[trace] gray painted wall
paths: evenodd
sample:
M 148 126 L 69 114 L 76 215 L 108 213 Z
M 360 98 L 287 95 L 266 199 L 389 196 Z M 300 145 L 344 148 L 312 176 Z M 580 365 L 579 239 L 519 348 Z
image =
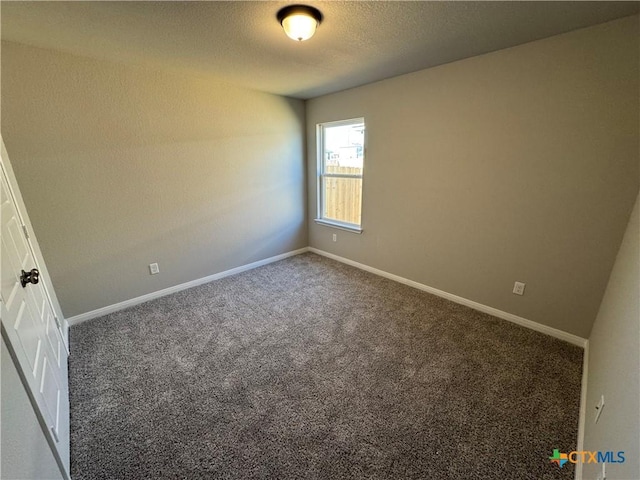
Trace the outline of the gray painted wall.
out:
M 0 430 L 0 478 L 9 480 L 22 479 L 37 480 L 44 479 L 48 480 L 63 479 L 60 471 L 36 417 L 3 338 L 1 346 L 1 386 L 2 398 L 0 403 L 1 407 Z
M 232 86 L 211 78 L 182 76 L 3 42 L 2 47 L 2 135 L 65 316 L 72 316 L 306 246 L 308 242 L 305 213 L 306 195 L 304 155 L 304 102 Z M 159 262 L 160 275 L 149 276 L 148 263 Z
M 625 451 L 625 463 L 607 465 L 607 479 L 631 479 L 640 478 L 640 399 L 640 292 L 640 197 L 636 203 L 607 286 L 606 291 L 589 340 L 589 354 L 584 449 L 590 451 Z M 596 478 L 601 465 L 584 464 L 584 479 Z M 594 423 L 595 409 L 601 395 L 605 395 L 605 406 L 597 424 Z
M 315 127 L 317 123 L 364 116 L 367 129 L 361 236 L 310 223 L 309 245 L 445 291 L 585 338 L 589 335 L 639 187 L 639 21 L 635 16 L 310 100 L 307 105 L 309 216 L 316 217 L 316 170 Z M 515 280 L 527 283 L 524 297 L 511 294 Z M 338 242 L 332 243 L 332 233 L 338 233 Z

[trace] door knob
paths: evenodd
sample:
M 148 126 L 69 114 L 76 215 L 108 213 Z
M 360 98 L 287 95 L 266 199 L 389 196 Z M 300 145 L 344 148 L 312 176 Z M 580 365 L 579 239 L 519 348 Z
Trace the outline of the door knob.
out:
M 23 288 L 25 288 L 28 283 L 37 284 L 39 281 L 39 272 L 38 270 L 34 268 L 30 272 L 26 272 L 23 270 L 20 278 L 21 282 Z

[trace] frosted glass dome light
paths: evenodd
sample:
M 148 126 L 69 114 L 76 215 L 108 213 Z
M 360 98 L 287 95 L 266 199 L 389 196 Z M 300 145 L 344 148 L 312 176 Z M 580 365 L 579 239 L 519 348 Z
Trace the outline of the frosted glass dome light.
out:
M 316 30 L 322 19 L 322 14 L 315 8 L 303 5 L 294 5 L 285 7 L 278 12 L 277 17 L 287 35 L 292 39 L 298 41 L 303 41 L 312 37 Z

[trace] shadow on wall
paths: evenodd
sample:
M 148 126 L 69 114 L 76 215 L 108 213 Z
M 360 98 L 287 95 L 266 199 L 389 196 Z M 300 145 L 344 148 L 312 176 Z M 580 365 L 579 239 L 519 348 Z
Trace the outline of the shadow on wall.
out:
M 14 170 L 64 313 L 72 316 L 307 245 L 303 148 L 304 102 L 267 94 L 204 78 L 194 78 L 101 61 L 7 42 L 2 43 L 2 131 Z M 150 278 L 147 267 L 151 262 L 159 262 L 161 274 Z

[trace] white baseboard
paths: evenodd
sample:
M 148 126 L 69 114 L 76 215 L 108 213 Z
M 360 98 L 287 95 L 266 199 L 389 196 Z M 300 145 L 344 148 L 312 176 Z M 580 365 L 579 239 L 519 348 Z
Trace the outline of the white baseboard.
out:
M 583 367 L 581 387 L 580 407 L 577 446 L 576 451 L 584 451 L 584 440 L 586 424 L 587 404 L 587 392 L 588 369 L 589 355 L 589 343 L 588 339 L 585 343 L 583 358 Z M 575 480 L 582 480 L 583 476 L 583 462 L 578 462 L 576 465 L 575 476 Z
M 107 315 L 111 313 L 174 293 L 197 286 L 232 275 L 246 271 L 293 256 L 301 254 L 309 251 L 308 246 L 300 249 L 288 252 L 251 263 L 205 277 L 194 280 L 147 294 L 121 302 L 94 310 L 68 318 L 67 321 L 70 326 L 76 325 L 85 321 Z
M 300 249 L 275 256 L 205 277 L 171 287 L 74 316 L 67 319 L 68 324 L 72 326 L 88 320 L 96 318 L 186 289 L 249 270 L 293 256 L 301 254 L 309 251 L 335 260 L 418 289 L 497 317 L 585 348 L 587 344 L 587 340 L 581 337 L 485 305 L 443 291 L 360 263 L 352 260 L 311 247 L 305 247 Z
M 392 274 L 346 258 L 317 249 L 309 246 L 308 251 L 318 254 L 372 273 L 395 281 L 427 292 L 454 302 L 528 328 L 551 336 L 581 347 L 585 348 L 587 340 L 583 338 L 558 329 L 529 320 L 507 312 L 502 311 L 456 295 Z

